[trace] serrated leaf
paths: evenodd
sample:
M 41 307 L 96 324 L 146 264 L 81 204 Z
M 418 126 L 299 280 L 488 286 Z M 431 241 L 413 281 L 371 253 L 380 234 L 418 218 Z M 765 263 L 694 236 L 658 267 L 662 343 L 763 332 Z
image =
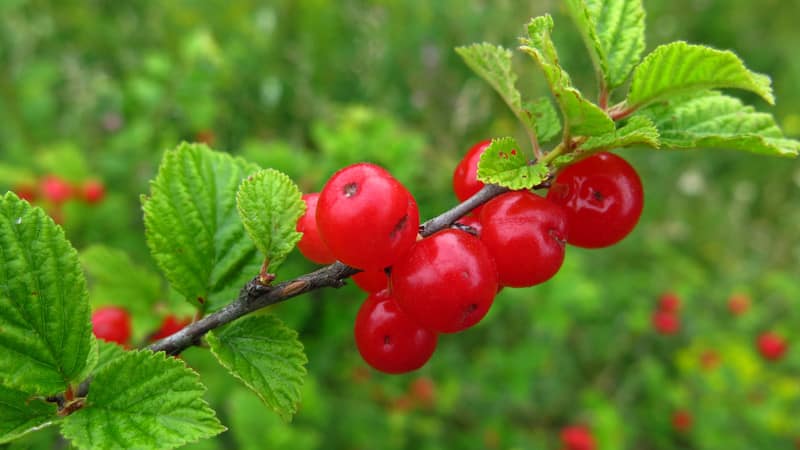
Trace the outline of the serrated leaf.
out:
M 178 359 L 145 350 L 126 352 L 106 364 L 95 373 L 84 407 L 65 418 L 62 424 L 62 432 L 77 448 L 92 449 L 131 448 L 170 449 L 216 435 L 225 430 L 216 417 L 213 411 L 203 399 L 205 388 L 201 383 L 197 374 Z
M 583 37 L 595 65 L 608 88 L 613 89 L 623 84 L 634 67 L 640 60 L 645 47 L 645 11 L 641 0 L 568 0 L 567 5 Z
M 157 274 L 133 262 L 127 254 L 117 249 L 101 245 L 93 245 L 80 252 L 80 261 L 87 274 L 89 282 L 89 299 L 93 308 L 111 305 L 122 307 L 131 313 L 133 321 L 134 340 L 140 339 L 158 325 L 158 319 L 154 313 L 154 308 L 157 302 L 163 299 L 165 293 L 162 288 L 162 280 Z
M 126 351 L 123 347 L 115 343 L 98 340 L 98 362 L 95 368 L 95 372 L 101 371 L 108 364 L 114 360 L 124 355 Z
M 638 113 L 653 120 L 661 135 L 660 139 L 664 147 L 681 148 L 724 148 L 748 151 L 761 154 L 792 157 L 797 156 L 800 149 L 800 141 L 785 138 L 771 114 L 758 112 L 752 107 L 743 104 L 739 99 L 725 95 L 715 91 L 709 91 L 694 95 L 678 98 L 665 104 L 657 104 Z
M 512 68 L 512 54 L 510 50 L 487 43 L 479 43 L 468 46 L 458 47 L 456 51 L 473 71 L 490 84 L 506 103 L 521 122 L 529 129 L 534 129 L 535 124 L 530 115 L 523 110 L 521 96 L 515 86 L 517 78 Z
M 524 106 L 525 110 L 535 119 L 535 125 L 536 133 L 540 142 L 546 142 L 553 138 L 561 132 L 561 124 L 557 112 L 548 98 L 541 98 L 537 100 L 529 103 Z
M 42 209 L 33 207 L 12 193 L 8 193 L 0 199 L 0 300 L 0 384 L 37 394 L 50 395 L 63 392 L 68 385 L 85 379 L 96 360 L 96 346 L 90 323 L 90 312 L 86 282 L 79 265 L 77 252 L 66 239 L 64 233 Z
M 507 137 L 506 138 L 494 139 L 490 145 L 482 154 L 478 166 L 477 176 L 480 181 L 489 184 L 496 184 L 513 190 L 528 189 L 539 184 L 548 177 L 548 167 L 538 164 L 531 164 L 519 149 L 519 147 L 513 138 Z
M 583 97 L 581 93 L 573 87 L 569 75 L 560 67 L 556 49 L 551 37 L 553 26 L 552 16 L 544 15 L 531 20 L 528 26 L 528 38 L 521 38 L 522 45 L 520 49 L 528 54 L 535 60 L 542 70 L 563 116 L 565 132 L 569 135 L 585 135 L 590 136 L 614 131 L 614 123 L 604 111 Z
M 248 234 L 259 250 L 269 262 L 268 271 L 273 274 L 302 237 L 302 233 L 296 231 L 296 225 L 299 218 L 304 214 L 306 207 L 299 189 L 288 176 L 274 169 L 264 169 L 249 177 L 240 185 L 237 195 L 237 209 Z
M 658 130 L 650 119 L 640 116 L 636 116 L 628 120 L 626 124 L 613 132 L 604 135 L 596 136 L 590 138 L 580 146 L 580 150 L 585 151 L 594 151 L 607 150 L 635 145 L 646 145 L 654 148 L 658 148 L 660 143 Z
M 692 45 L 682 41 L 678 41 L 657 47 L 634 71 L 631 87 L 627 100 L 628 108 L 638 109 L 655 102 L 693 92 L 721 88 L 734 88 L 746 90 L 756 93 L 769 103 L 774 104 L 770 77 L 749 71 L 740 58 L 730 51 L 721 51 L 706 46 Z
M 207 339 L 212 351 L 223 366 L 252 390 L 272 409 L 285 420 L 290 420 L 296 410 L 300 397 L 300 391 L 306 371 L 305 366 L 307 359 L 295 331 L 287 327 L 276 317 L 269 315 L 247 317 L 220 330 L 208 333 Z
M 0 444 L 16 439 L 28 433 L 53 424 L 57 419 L 55 404 L 44 401 L 41 397 L 37 397 L 25 392 L 0 385 Z
M 255 247 L 248 237 L 236 211 L 235 192 L 243 179 L 257 171 L 258 167 L 224 153 L 213 151 L 202 144 L 185 144 L 165 153 L 156 178 L 151 183 L 151 196 L 143 198 L 144 220 L 148 245 L 156 262 L 174 288 L 189 300 L 205 305 L 205 309 L 214 310 L 233 298 L 241 287 L 259 271 L 260 263 Z

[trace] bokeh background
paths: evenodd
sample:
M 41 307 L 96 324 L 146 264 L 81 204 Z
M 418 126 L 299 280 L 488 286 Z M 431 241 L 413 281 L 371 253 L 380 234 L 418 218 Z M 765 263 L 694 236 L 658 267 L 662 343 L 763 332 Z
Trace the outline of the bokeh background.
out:
M 800 168 L 795 161 L 722 150 L 676 152 L 629 149 L 620 152 L 639 170 L 646 188 L 645 212 L 636 231 L 618 246 L 602 250 L 568 249 L 566 265 L 552 281 L 531 289 L 505 289 L 482 324 L 466 332 L 442 337 L 435 357 L 419 372 L 392 377 L 372 371 L 360 360 L 351 335 L 355 313 L 365 295 L 353 286 L 306 295 L 270 310 L 297 329 L 310 357 L 303 402 L 292 424 L 285 424 L 215 364 L 204 349 L 192 349 L 183 355 L 209 386 L 207 397 L 230 430 L 217 438 L 190 447 L 206 449 L 560 449 L 559 431 L 577 423 L 590 429 L 599 449 L 793 449 L 800 444 L 800 348 L 793 348 L 800 332 Z M 467 0 L 408 1 L 302 0 L 189 0 L 120 2 L 108 0 L 0 0 L 0 191 L 35 184 L 52 174 L 77 184 L 93 178 L 106 185 L 106 197 L 96 206 L 72 200 L 60 208 L 40 198 L 37 203 L 59 218 L 91 275 L 111 267 L 125 274 L 135 265 L 145 281 L 91 291 L 94 306 L 141 300 L 159 307 L 136 318 L 136 337 L 143 340 L 167 312 L 188 313 L 157 273 L 144 242 L 139 196 L 147 191 L 163 151 L 182 141 L 199 141 L 290 174 L 306 192 L 317 191 L 337 168 L 365 159 L 387 166 L 417 197 L 423 217 L 430 217 L 456 203 L 450 187 L 452 170 L 467 148 L 481 139 L 521 133 L 515 119 L 489 87 L 471 73 L 451 49 L 482 40 L 513 47 L 528 18 L 548 11 L 554 15 L 561 59 L 578 84 L 592 94 L 592 71 L 576 31 L 559 1 Z M 789 136 L 800 137 L 800 28 L 800 2 L 786 0 L 646 0 L 648 49 L 678 39 L 737 51 L 751 69 L 772 75 L 778 104 L 772 109 L 753 96 L 742 97 L 773 113 Z M 678 332 L 661 335 L 651 323 L 661 295 L 670 291 L 681 299 Z M 756 338 L 768 330 L 786 337 L 790 347 L 782 360 L 769 362 L 758 353 Z M 524 93 L 544 94 L 544 84 L 533 64 L 520 53 L 515 60 Z M 51 429 L 10 444 L 10 448 L 67 448 Z M 295 253 L 278 276 L 284 280 L 315 268 Z M 750 305 L 742 314 L 731 313 L 729 298 L 743 295 Z

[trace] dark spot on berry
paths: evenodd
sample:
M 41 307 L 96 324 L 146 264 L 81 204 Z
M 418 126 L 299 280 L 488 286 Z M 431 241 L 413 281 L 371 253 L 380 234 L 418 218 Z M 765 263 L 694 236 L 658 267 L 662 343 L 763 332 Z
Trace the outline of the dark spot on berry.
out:
M 391 336 L 389 335 L 385 335 L 384 338 L 384 345 L 386 346 L 391 345 Z
M 390 237 L 391 239 L 395 239 L 400 232 L 404 229 L 408 221 L 408 214 L 405 214 L 396 224 L 393 229 L 390 233 Z
M 478 305 L 474 303 L 468 305 L 467 306 L 462 312 L 462 316 L 460 321 L 462 324 L 465 323 L 471 314 L 478 309 Z
M 565 247 L 566 241 L 561 234 L 556 230 L 552 228 L 548 230 L 548 234 L 562 247 Z
M 601 202 L 603 201 L 605 197 L 604 196 L 600 191 L 596 190 L 595 189 L 592 193 L 592 195 L 593 199 L 597 202 Z
M 467 279 L 469 278 L 469 273 L 466 271 L 462 271 L 461 274 L 462 278 Z
M 345 196 L 345 197 L 350 198 L 354 196 L 358 193 L 358 184 L 354 182 L 353 182 L 346 184 L 343 188 L 343 192 Z

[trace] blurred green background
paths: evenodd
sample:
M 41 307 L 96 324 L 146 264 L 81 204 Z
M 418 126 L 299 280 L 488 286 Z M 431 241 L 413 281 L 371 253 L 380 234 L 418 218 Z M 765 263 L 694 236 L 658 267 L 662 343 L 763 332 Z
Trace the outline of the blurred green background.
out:
M 207 396 L 230 431 L 193 448 L 294 449 L 560 449 L 559 431 L 569 424 L 589 426 L 600 449 L 794 449 L 800 441 L 800 349 L 792 348 L 800 323 L 800 168 L 795 162 L 721 150 L 674 152 L 630 149 L 620 152 L 639 170 L 646 188 L 645 212 L 636 231 L 618 246 L 598 251 L 569 248 L 564 268 L 552 281 L 532 289 L 504 289 L 484 322 L 463 334 L 442 336 L 435 357 L 420 371 L 402 376 L 386 376 L 366 368 L 351 338 L 354 316 L 365 295 L 353 286 L 306 295 L 271 310 L 298 330 L 310 358 L 301 412 L 287 425 L 216 365 L 204 349 L 192 349 L 183 355 L 210 387 Z M 129 254 L 130 261 L 107 249 L 95 247 L 83 257 L 89 274 L 113 260 L 123 269 L 135 264 L 148 282 L 92 293 L 93 303 L 136 302 L 136 295 L 156 296 L 161 309 L 137 316 L 136 336 L 143 339 L 167 311 L 187 311 L 156 275 L 144 242 L 139 196 L 146 192 L 163 151 L 183 140 L 199 141 L 290 174 L 306 192 L 317 191 L 337 168 L 363 159 L 387 166 L 417 197 L 423 217 L 430 217 L 456 203 L 450 188 L 452 169 L 467 149 L 480 139 L 521 133 L 514 118 L 488 86 L 471 74 L 451 48 L 483 40 L 512 47 L 528 18 L 548 11 L 554 15 L 560 56 L 577 83 L 593 96 L 592 71 L 575 29 L 558 1 L 466 0 L 410 1 L 248 0 L 226 1 L 0 0 L 0 192 L 36 182 L 49 174 L 77 183 L 96 178 L 107 186 L 106 198 L 94 207 L 72 200 L 61 210 L 41 199 L 36 202 L 58 216 L 79 251 L 98 244 Z M 800 2 L 789 0 L 646 0 L 648 48 L 678 39 L 736 51 L 751 69 L 772 75 L 778 103 L 774 109 L 747 95 L 757 108 L 772 111 L 789 136 L 800 137 L 800 28 Z M 669 336 L 658 334 L 650 323 L 660 294 L 675 291 L 682 300 L 680 332 Z M 772 363 L 758 355 L 756 337 L 769 329 L 787 337 L 790 347 L 785 359 Z M 523 92 L 543 94 L 543 83 L 533 64 L 521 54 L 515 56 Z M 9 445 L 13 448 L 68 447 L 50 428 Z M 278 277 L 284 280 L 315 267 L 294 253 Z M 751 308 L 739 316 L 730 313 L 727 300 L 735 293 L 748 296 Z M 681 410 L 691 414 L 692 426 L 682 431 L 674 426 L 672 417 Z

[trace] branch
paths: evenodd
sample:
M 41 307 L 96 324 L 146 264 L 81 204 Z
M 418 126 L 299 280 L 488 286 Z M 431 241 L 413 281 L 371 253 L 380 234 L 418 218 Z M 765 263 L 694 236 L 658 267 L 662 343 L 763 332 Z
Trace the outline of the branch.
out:
M 148 348 L 154 352 L 163 351 L 170 355 L 177 355 L 190 346 L 199 344 L 202 337 L 209 331 L 229 323 L 256 310 L 288 300 L 294 297 L 314 290 L 328 287 L 333 288 L 343 287 L 345 279 L 359 272 L 361 270 L 337 262 L 312 272 L 272 286 L 265 286 L 259 283 L 259 276 L 254 277 L 240 292 L 238 298 L 220 310 L 208 315 L 184 328 L 176 333 L 152 344 Z M 487 185 L 474 195 L 460 204 L 420 225 L 419 233 L 424 237 L 451 226 L 454 222 L 475 208 L 509 190 L 496 185 Z

